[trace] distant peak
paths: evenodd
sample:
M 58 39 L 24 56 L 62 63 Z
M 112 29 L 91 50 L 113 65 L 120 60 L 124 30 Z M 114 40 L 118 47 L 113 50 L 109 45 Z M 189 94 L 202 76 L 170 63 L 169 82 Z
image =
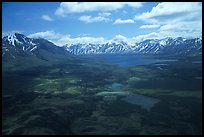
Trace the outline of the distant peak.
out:
M 15 32 L 14 35 L 22 35 L 22 34 Z
M 11 37 L 15 38 L 13 37 L 19 37 L 19 36 L 23 37 L 27 37 L 24 35 L 16 32 L 14 33 L 10 33 L 4 36 L 3 38 L 13 38 Z

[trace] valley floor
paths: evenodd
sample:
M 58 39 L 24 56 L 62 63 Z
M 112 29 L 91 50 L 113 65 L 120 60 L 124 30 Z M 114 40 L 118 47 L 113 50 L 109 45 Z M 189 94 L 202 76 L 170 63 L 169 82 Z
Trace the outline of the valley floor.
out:
M 68 62 L 64 64 L 54 65 L 51 67 L 36 67 L 32 69 L 17 71 L 3 72 L 3 91 L 2 95 L 3 101 L 3 119 L 2 126 L 3 134 L 63 134 L 67 135 L 72 134 L 141 134 L 171 134 L 175 135 L 179 134 L 183 135 L 192 134 L 202 134 L 202 63 L 193 58 L 183 58 L 172 62 L 161 62 L 147 65 L 123 67 L 116 65 L 94 61 L 90 62 Z

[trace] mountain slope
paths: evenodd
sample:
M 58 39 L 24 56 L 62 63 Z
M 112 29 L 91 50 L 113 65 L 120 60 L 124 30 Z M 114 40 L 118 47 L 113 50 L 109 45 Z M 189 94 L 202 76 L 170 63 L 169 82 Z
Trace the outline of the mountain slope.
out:
M 62 47 L 68 51 L 74 54 L 121 54 L 128 53 L 149 54 L 170 54 L 180 55 L 197 54 L 201 54 L 202 52 L 202 40 L 201 38 L 187 39 L 180 37 L 176 38 L 154 39 L 149 39 L 133 44 L 128 44 L 127 42 L 121 41 L 110 41 L 106 43 L 102 44 L 90 44 L 92 43 L 86 44 L 75 44 L 65 45 Z
M 187 39 L 180 37 L 176 38 L 154 39 L 149 39 L 139 42 L 131 44 L 120 40 L 111 40 L 103 44 L 76 44 L 66 45 L 62 47 L 57 46 L 51 42 L 47 40 L 40 38 L 35 39 L 27 37 L 21 34 L 15 33 L 15 34 L 3 37 L 2 40 L 2 54 L 3 68 L 11 68 L 15 69 L 18 67 L 24 68 L 29 67 L 43 65 L 50 65 L 58 63 L 65 63 L 75 59 L 76 62 L 76 58 L 74 54 L 78 55 L 79 54 L 146 54 L 169 55 L 179 55 L 183 56 L 194 55 L 202 55 L 202 38 Z
M 2 40 L 2 55 L 3 67 L 7 67 L 8 68 L 12 67 L 13 68 L 17 66 L 26 67 L 36 66 L 41 65 L 48 65 L 57 63 L 71 60 L 75 58 L 74 55 L 66 51 L 62 48 L 55 45 L 47 40 L 39 38 L 37 39 L 29 38 L 21 34 L 16 33 L 11 35 L 3 37 Z

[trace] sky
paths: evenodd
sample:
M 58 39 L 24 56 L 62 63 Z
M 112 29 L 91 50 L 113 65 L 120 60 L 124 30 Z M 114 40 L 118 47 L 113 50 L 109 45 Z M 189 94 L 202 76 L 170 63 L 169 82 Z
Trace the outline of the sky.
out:
M 17 32 L 33 38 L 37 38 L 39 37 L 47 39 L 59 46 L 62 46 L 66 44 L 87 43 L 103 43 L 112 40 L 122 40 L 130 43 L 142 41 L 142 40 L 155 38 L 160 39 L 167 37 L 183 37 L 187 38 L 191 37 L 202 37 L 202 2 L 60 2 L 2 2 L 2 36 L 3 36 Z

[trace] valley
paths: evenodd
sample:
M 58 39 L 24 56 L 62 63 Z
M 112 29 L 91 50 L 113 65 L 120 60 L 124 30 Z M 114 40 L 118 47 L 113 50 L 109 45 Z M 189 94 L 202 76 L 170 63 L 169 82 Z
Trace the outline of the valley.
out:
M 48 66 L 40 66 L 22 70 L 3 71 L 3 134 L 67 134 L 122 134 L 126 135 L 131 134 L 202 134 L 202 80 L 196 77 L 202 77 L 202 63 L 193 63 L 196 61 L 202 61 L 200 57 L 192 57 L 186 61 L 182 58 L 177 58 L 177 61 L 168 61 L 156 62 L 143 65 L 133 66 L 135 65 L 124 66 L 122 62 L 118 64 L 111 63 L 106 61 L 80 59 L 76 61 L 74 60 L 61 64 L 56 64 Z M 158 100 L 149 110 L 137 104 L 140 102 L 131 103 L 126 101 L 126 93 L 138 95 L 136 101 L 143 96 L 146 98 L 150 98 Z M 175 60 L 175 57 L 166 57 L 165 60 Z M 150 56 L 146 58 L 157 58 Z M 99 96 L 96 94 L 102 94 Z
M 199 135 L 203 135 L 202 115 L 202 53 L 202 2 L 117 2 L 113 1 L 107 2 L 19 2 L 12 2 L 2 1 L 2 81 L 2 135 Z

